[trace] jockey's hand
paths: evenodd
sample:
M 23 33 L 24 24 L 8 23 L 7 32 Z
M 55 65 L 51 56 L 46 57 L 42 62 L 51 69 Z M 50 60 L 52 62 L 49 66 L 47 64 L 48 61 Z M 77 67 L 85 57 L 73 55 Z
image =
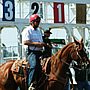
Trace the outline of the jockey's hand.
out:
M 45 66 L 42 70 L 45 74 L 46 72 L 46 68 Z
M 52 45 L 51 46 L 48 42 L 46 45 L 48 46 L 46 47 L 53 48 Z
M 56 43 L 52 43 L 53 45 L 57 47 L 58 45 Z
M 43 42 L 36 42 L 36 46 L 41 47 L 45 46 L 45 43 Z
M 74 86 L 75 85 L 71 84 L 71 90 L 74 90 Z

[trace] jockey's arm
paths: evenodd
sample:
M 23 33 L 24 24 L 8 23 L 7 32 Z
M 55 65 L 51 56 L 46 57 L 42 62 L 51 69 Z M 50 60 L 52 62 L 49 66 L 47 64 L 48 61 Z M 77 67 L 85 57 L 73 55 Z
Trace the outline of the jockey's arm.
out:
M 40 47 L 42 47 L 46 44 L 43 42 L 36 42 L 24 41 L 24 45 L 33 46 Z

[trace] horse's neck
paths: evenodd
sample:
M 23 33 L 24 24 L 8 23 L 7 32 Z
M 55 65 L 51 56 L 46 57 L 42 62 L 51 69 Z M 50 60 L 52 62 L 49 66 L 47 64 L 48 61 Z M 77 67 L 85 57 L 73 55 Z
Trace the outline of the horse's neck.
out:
M 71 62 L 72 61 L 70 57 L 71 55 L 70 56 L 70 52 L 72 45 L 72 43 L 67 45 L 63 48 L 62 49 L 59 53 L 58 52 L 57 58 L 62 62 L 67 65 L 69 65 Z
M 66 77 L 64 75 L 66 74 L 66 70 L 67 71 L 70 64 L 72 60 L 71 61 L 70 54 L 70 45 L 71 47 L 73 43 L 70 43 L 68 44 L 59 51 L 56 55 L 57 56 L 54 56 L 53 60 L 52 64 L 53 62 L 52 67 L 52 72 L 58 75 Z
M 62 49 L 63 53 L 62 51 L 60 60 L 63 64 L 62 65 L 62 69 L 63 73 L 67 73 L 66 72 L 68 69 L 70 65 L 70 64 L 72 61 L 70 52 L 72 48 L 73 44 L 74 43 L 69 43 L 66 47 L 66 49 L 65 47 L 63 51 Z
M 65 60 L 56 59 L 58 60 L 54 59 L 55 60 L 52 64 L 51 62 L 51 73 L 56 74 L 54 75 L 66 78 L 66 72 L 68 69 L 69 65 L 65 65 L 67 64 L 63 62 Z

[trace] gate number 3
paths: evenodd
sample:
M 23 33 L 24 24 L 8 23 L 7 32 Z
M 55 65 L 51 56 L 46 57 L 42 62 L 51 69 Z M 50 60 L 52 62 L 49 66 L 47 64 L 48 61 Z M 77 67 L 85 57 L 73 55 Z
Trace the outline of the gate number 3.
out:
M 14 21 L 15 19 L 15 11 L 14 4 L 14 0 L 3 0 L 3 21 Z
M 12 2 L 8 1 L 5 2 L 5 7 L 7 7 L 7 13 L 5 13 L 5 17 L 7 20 L 11 20 L 13 17 L 13 7 Z M 9 6 L 9 7 L 8 8 L 8 6 Z

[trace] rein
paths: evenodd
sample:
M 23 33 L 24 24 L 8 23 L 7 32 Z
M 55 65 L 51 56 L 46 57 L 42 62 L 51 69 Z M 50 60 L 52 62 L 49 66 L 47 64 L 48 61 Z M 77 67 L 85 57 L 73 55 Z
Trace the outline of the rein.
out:
M 42 84 L 37 87 L 40 88 L 46 81 L 51 82 L 49 81 L 54 81 L 64 84 L 64 86 L 65 86 L 67 82 L 67 77 L 65 80 L 63 77 L 57 76 L 53 74 L 52 75 L 48 74 L 44 74 L 46 75 L 46 79 L 42 82 L 44 83 L 40 83 Z M 39 81 L 40 81 L 42 77 L 41 77 Z M 48 78 L 51 77 L 50 79 Z
M 57 76 L 53 74 L 51 76 L 50 74 L 46 76 L 50 77 L 52 78 L 47 80 L 50 81 L 58 81 L 58 82 L 63 84 L 66 85 L 67 81 L 67 79 L 62 78 L 64 77 Z
M 78 70 L 83 70 L 74 66 L 70 66 L 72 68 L 74 68 Z M 70 63 L 64 62 L 66 61 L 61 60 L 62 62 L 69 66 L 69 64 Z

